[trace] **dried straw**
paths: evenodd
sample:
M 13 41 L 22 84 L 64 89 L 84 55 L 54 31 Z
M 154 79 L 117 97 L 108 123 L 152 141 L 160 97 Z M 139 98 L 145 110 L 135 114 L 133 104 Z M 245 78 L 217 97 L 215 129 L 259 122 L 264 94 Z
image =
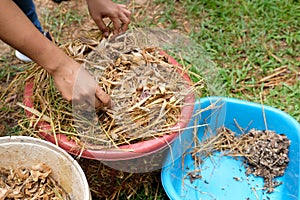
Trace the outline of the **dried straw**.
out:
M 168 63 L 168 57 L 162 54 L 162 50 L 157 47 L 150 47 L 140 48 L 129 45 L 131 50 L 124 52 L 124 48 L 115 55 L 116 57 L 112 58 L 108 48 L 106 63 L 97 57 L 99 46 L 104 44 L 102 42 L 88 38 L 82 38 L 61 46 L 66 52 L 76 60 L 83 63 L 88 71 L 98 80 L 100 87 L 104 89 L 112 98 L 114 105 L 113 109 L 108 109 L 97 111 L 98 118 L 92 120 L 86 118 L 86 114 L 74 116 L 71 104 L 63 99 L 60 94 L 55 88 L 52 78 L 45 70 L 35 64 L 28 70 L 29 74 L 27 80 L 34 80 L 34 108 L 27 108 L 23 104 L 18 104 L 35 115 L 30 119 L 32 128 L 36 128 L 37 122 L 41 120 L 47 121 L 51 126 L 51 131 L 54 136 L 58 133 L 63 133 L 76 140 L 79 145 L 96 148 L 111 147 L 117 147 L 124 144 L 132 144 L 140 141 L 162 136 L 173 132 L 172 127 L 179 122 L 181 111 L 183 107 L 186 95 L 191 93 L 198 92 L 204 87 L 204 79 L 192 85 L 183 78 L 183 74 L 189 72 L 189 68 L 181 67 Z M 114 49 L 120 48 L 115 45 Z M 103 63 L 96 62 L 97 60 Z
M 150 173 L 129 173 L 116 170 L 108 167 L 99 161 L 94 160 L 81 159 L 79 162 L 85 172 L 86 172 L 93 199 L 105 199 L 109 200 L 114 199 L 134 199 L 139 198 L 142 193 L 143 197 L 147 197 L 150 199 L 164 199 L 167 197 L 162 197 L 163 195 L 161 182 L 159 178 L 160 171 L 154 171 Z

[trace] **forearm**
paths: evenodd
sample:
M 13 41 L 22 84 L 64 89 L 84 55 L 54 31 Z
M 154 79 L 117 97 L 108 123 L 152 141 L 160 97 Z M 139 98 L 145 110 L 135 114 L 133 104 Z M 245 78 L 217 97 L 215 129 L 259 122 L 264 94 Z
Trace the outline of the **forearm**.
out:
M 60 67 L 68 63 L 72 63 L 74 61 L 70 58 L 54 44 L 41 34 L 38 30 L 30 21 L 22 11 L 16 6 L 12 0 L 0 0 L 0 39 L 11 46 L 23 53 L 29 57 L 37 63 L 45 68 L 48 72 L 53 73 Z
M 91 75 L 78 63 L 65 54 L 62 50 L 41 34 L 38 30 L 12 0 L 0 0 L 0 39 L 21 52 L 46 69 L 53 77 L 55 85 L 65 99 L 71 101 L 84 103 L 86 102 L 97 107 L 105 105 L 106 106 L 110 106 L 110 98 L 104 91 L 99 88 L 97 83 Z

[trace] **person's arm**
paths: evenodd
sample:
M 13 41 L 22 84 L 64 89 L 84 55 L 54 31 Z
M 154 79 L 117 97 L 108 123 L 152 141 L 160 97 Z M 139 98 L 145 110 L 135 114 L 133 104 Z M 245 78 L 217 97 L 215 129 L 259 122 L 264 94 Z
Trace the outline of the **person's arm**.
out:
M 84 102 L 94 105 L 91 101 L 95 101 L 95 106 L 98 107 L 104 104 L 109 107 L 111 98 L 102 90 L 98 87 L 97 83 L 93 78 L 86 70 L 82 69 L 81 65 L 68 56 L 58 47 L 41 34 L 12 0 L 0 0 L 0 39 L 21 52 L 46 69 L 52 76 L 56 86 L 66 100 Z M 76 84 L 75 92 L 73 92 Z
M 105 23 L 104 24 L 103 18 L 108 18 L 112 21 L 114 28 L 113 34 L 118 34 L 126 31 L 130 22 L 131 14 L 131 12 L 127 9 L 125 5 L 113 3 L 111 0 L 86 0 L 88 7 L 89 12 L 91 16 L 97 25 L 99 29 L 103 32 L 104 36 L 107 37 L 109 33 L 109 30 Z

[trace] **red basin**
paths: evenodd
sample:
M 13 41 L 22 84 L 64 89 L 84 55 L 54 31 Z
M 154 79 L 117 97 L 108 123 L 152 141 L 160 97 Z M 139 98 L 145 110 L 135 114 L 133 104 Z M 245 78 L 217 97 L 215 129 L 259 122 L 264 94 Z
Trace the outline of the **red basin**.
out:
M 77 145 L 75 141 L 70 139 L 64 134 L 58 134 L 57 133 L 55 137 L 51 132 L 51 125 L 44 121 L 39 121 L 37 125 L 39 136 L 55 144 L 57 143 L 61 148 L 74 155 L 79 155 L 84 158 L 100 160 L 107 161 L 113 161 L 128 160 L 142 157 L 151 154 L 156 153 L 164 149 L 170 145 L 174 139 L 176 139 L 189 122 L 192 116 L 194 107 L 195 97 L 193 91 L 185 97 L 185 106 L 183 107 L 181 115 L 178 123 L 174 127 L 174 132 L 170 134 L 162 136 L 157 138 L 128 145 L 123 145 L 118 148 L 120 149 L 112 148 L 102 149 L 98 150 L 92 149 L 84 149 L 78 145 Z M 27 107 L 34 108 L 33 97 L 32 99 L 34 82 L 35 81 L 31 80 L 26 82 L 25 86 L 24 97 L 24 103 Z M 177 63 L 175 59 L 168 55 L 169 64 L 170 63 L 177 66 L 182 69 L 182 67 Z M 184 79 L 191 83 L 190 77 L 186 74 L 183 74 Z M 26 114 L 28 118 L 33 115 L 30 111 L 26 110 Z M 162 52 L 163 55 L 167 53 Z M 178 73 L 181 73 L 180 69 Z

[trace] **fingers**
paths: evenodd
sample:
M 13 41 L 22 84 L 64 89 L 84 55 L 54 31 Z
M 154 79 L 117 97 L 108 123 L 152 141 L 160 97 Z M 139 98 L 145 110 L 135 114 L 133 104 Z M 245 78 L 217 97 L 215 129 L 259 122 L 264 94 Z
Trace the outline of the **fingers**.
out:
M 103 91 L 103 90 L 98 87 L 96 87 L 95 97 L 96 95 L 95 102 L 95 107 L 97 108 L 105 106 L 106 107 L 111 108 L 112 104 L 111 106 L 111 100 L 110 96 Z
M 111 100 L 110 96 L 105 93 L 104 91 L 99 88 L 98 88 L 93 96 L 92 94 L 91 94 L 79 97 L 77 99 L 73 99 L 72 102 L 73 105 L 76 110 L 84 111 L 85 112 L 89 112 L 93 111 L 98 108 L 102 108 L 104 107 L 111 108 Z
M 131 14 L 129 11 L 129 16 L 127 16 L 125 12 L 120 14 L 121 15 L 120 18 L 121 22 L 122 20 L 122 24 L 121 31 L 124 32 L 127 30 L 130 22 L 130 14 Z
M 103 91 L 103 90 L 98 87 L 96 87 L 96 89 L 95 93 L 90 92 L 87 94 L 82 94 L 81 92 L 81 96 L 79 96 L 73 99 L 72 102 L 76 109 L 89 112 L 94 110 L 95 109 L 104 107 L 111 108 L 111 100 L 110 96 Z
M 125 5 L 121 4 L 117 4 L 118 10 L 115 15 L 108 16 L 113 24 L 113 29 L 114 27 L 113 33 L 114 35 L 122 33 L 126 31 L 127 30 L 130 23 L 131 13 L 127 8 Z M 106 27 L 106 30 L 108 30 L 108 27 Z M 99 26 L 99 29 L 103 32 L 100 28 Z M 105 35 L 107 37 L 108 35 L 109 34 Z
M 103 33 L 104 37 L 108 37 L 109 35 L 109 29 L 105 24 L 102 18 L 98 18 L 94 20 L 98 27 L 101 32 Z
M 129 22 L 130 24 L 131 13 L 127 8 L 126 6 L 122 4 L 118 4 L 119 7 L 121 11 L 118 16 L 119 16 L 119 21 L 121 22 L 121 26 L 119 27 L 115 27 L 116 34 L 123 32 L 126 32 L 124 31 L 128 30 Z
M 132 18 L 131 17 L 131 12 L 127 9 L 126 5 L 122 4 L 117 4 L 121 7 L 120 8 L 124 14 L 125 14 L 128 19 Z
M 113 23 L 114 27 L 113 35 L 114 33 L 114 35 L 122 33 L 126 31 L 127 29 L 128 31 L 128 25 L 129 27 L 130 20 L 128 20 L 128 19 L 125 15 L 119 18 L 117 18 L 111 19 Z
M 105 107 L 109 107 L 110 109 L 111 104 L 111 100 L 109 95 L 107 94 L 99 87 L 97 82 L 89 73 L 83 66 L 81 66 L 75 78 L 73 83 L 72 98 L 73 106 L 75 106 L 81 110 L 87 109 L 89 111 L 93 110 L 96 108 Z
M 120 33 L 120 30 L 122 26 L 122 23 L 119 18 L 111 18 L 112 24 L 113 22 L 114 29 L 113 34 L 115 35 Z

